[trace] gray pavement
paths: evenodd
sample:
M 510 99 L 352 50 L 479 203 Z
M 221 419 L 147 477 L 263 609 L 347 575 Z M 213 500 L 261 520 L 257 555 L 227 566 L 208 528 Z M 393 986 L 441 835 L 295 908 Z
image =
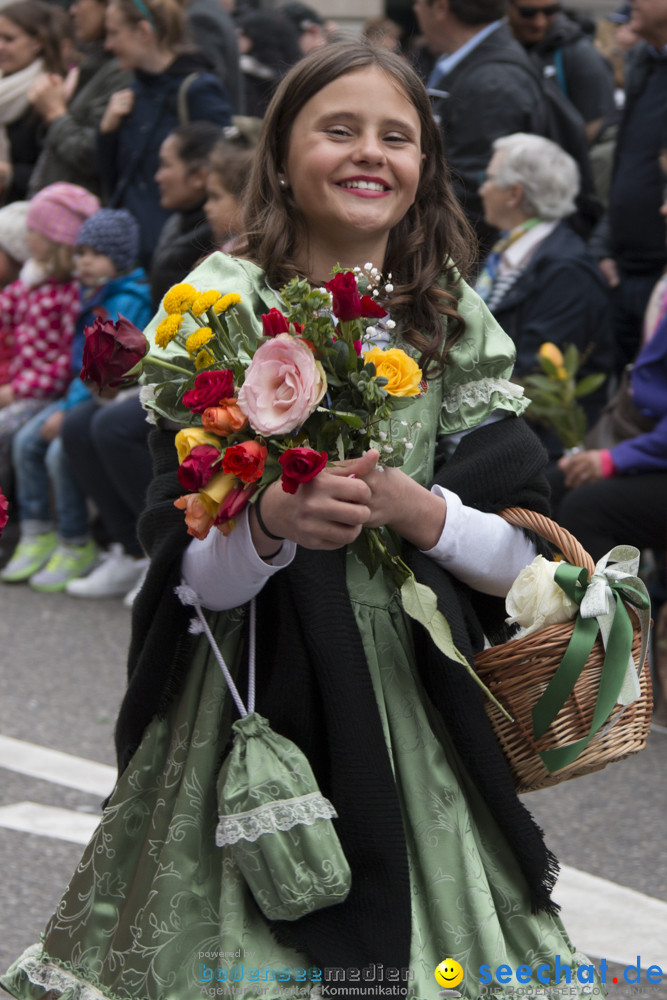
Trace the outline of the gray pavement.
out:
M 667 779 L 667 731 L 652 731 L 646 752 L 587 777 L 526 796 L 526 802 L 544 829 L 549 842 L 564 865 L 603 879 L 570 910 L 579 935 L 598 930 L 612 951 L 592 958 L 610 957 L 610 972 L 622 982 L 609 988 L 612 999 L 667 1000 L 667 908 L 644 911 L 642 904 L 646 896 L 667 904 Z M 130 615 L 120 600 L 82 601 L 63 595 L 38 595 L 25 586 L 0 586 L 0 735 L 110 765 L 114 762 L 111 729 L 123 690 Z M 82 846 L 57 837 L 6 829 L 0 819 L 0 969 L 37 939 L 78 861 Z M 52 806 L 89 816 L 97 812 L 102 795 L 79 790 L 0 766 L 0 809 L 23 801 Z M 643 955 L 646 942 L 646 915 L 659 925 L 651 928 L 652 941 L 664 942 L 663 984 L 638 988 L 622 983 L 623 959 L 614 963 L 613 948 L 621 954 Z M 615 895 L 618 886 L 636 890 L 637 897 Z

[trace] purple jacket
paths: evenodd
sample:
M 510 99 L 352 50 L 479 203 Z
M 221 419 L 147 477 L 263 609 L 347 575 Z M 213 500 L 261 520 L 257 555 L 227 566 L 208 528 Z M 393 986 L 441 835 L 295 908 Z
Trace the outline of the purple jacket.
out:
M 662 319 L 651 338 L 637 356 L 631 375 L 634 403 L 644 414 L 658 419 L 655 427 L 650 431 L 623 442 L 609 451 L 619 474 L 633 474 L 645 472 L 667 471 L 667 313 Z

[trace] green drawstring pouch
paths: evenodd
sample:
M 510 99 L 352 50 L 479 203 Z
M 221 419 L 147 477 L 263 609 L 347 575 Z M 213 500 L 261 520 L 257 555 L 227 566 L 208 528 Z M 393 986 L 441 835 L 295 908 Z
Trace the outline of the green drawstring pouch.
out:
M 216 833 L 216 844 L 229 850 L 262 912 L 269 920 L 295 920 L 313 911 L 342 902 L 348 895 L 351 884 L 351 872 L 332 821 L 337 815 L 333 806 L 321 793 L 309 763 L 302 751 L 291 741 L 273 731 L 266 719 L 254 711 L 255 665 L 254 661 L 255 601 L 250 604 L 248 708 L 244 705 L 203 614 L 198 596 L 191 588 L 182 585 L 175 590 L 182 603 L 193 606 L 197 615 L 189 627 L 192 632 L 205 634 L 219 663 L 241 716 L 232 726 L 233 745 L 220 771 L 217 788 L 219 821 Z

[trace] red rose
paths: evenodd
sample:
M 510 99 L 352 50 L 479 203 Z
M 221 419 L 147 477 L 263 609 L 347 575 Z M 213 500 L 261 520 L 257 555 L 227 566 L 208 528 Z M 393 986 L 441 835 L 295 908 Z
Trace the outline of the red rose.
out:
M 289 323 L 287 319 L 277 308 L 273 307 L 268 314 L 261 315 L 263 331 L 263 336 L 268 337 L 274 337 L 279 334 L 289 332 Z
M 9 505 L 7 499 L 0 489 L 0 536 L 2 532 L 8 521 L 8 509 Z
M 222 461 L 222 468 L 225 473 L 236 476 L 246 483 L 251 483 L 260 478 L 263 472 L 268 451 L 267 447 L 256 440 L 250 440 L 229 446 L 225 451 Z
M 362 302 L 359 293 L 355 276 L 352 271 L 337 273 L 332 280 L 326 283 L 325 287 L 332 295 L 332 306 L 335 316 L 342 322 L 353 320 L 362 316 Z
M 209 407 L 218 406 L 223 399 L 233 396 L 233 374 L 231 370 L 223 369 L 222 370 L 201 372 L 196 375 L 194 388 L 186 392 L 183 397 L 183 404 L 194 413 L 202 413 Z
M 233 488 L 227 495 L 221 506 L 214 523 L 218 527 L 225 522 L 237 516 L 245 507 L 258 488 L 257 483 L 252 483 L 248 485 L 239 484 Z
M 97 318 L 92 326 L 87 326 L 84 331 L 85 339 L 81 377 L 84 382 L 91 381 L 101 389 L 120 386 L 126 379 L 126 375 L 141 361 L 148 351 L 148 343 L 142 332 L 133 324 L 119 314 L 116 322 Z
M 379 305 L 371 296 L 361 296 L 361 305 L 362 309 L 361 316 L 365 318 L 380 318 L 388 315 L 386 310 Z
M 299 485 L 309 481 L 316 477 L 326 465 L 328 458 L 327 452 L 319 453 L 313 449 L 305 447 L 298 447 L 285 450 L 278 460 L 283 470 L 281 480 L 283 490 L 291 494 L 296 493 Z
M 177 476 L 182 486 L 191 492 L 197 491 L 208 482 L 216 471 L 215 466 L 220 461 L 220 451 L 212 445 L 204 444 L 193 447 L 188 455 L 178 467 Z

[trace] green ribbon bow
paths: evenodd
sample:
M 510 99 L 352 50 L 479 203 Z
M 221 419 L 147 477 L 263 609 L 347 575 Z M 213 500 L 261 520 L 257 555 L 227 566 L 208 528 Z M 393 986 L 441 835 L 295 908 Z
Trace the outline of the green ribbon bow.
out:
M 586 736 L 566 746 L 541 752 L 540 757 L 549 773 L 565 767 L 578 757 L 611 714 L 617 702 L 627 706 L 641 695 L 638 678 L 644 665 L 647 648 L 650 619 L 650 603 L 645 584 L 637 576 L 640 552 L 632 546 L 616 546 L 599 561 L 589 583 L 587 570 L 564 563 L 556 570 L 555 580 L 571 600 L 580 606 L 570 642 L 563 658 L 548 686 L 532 711 L 534 736 L 537 740 L 545 733 L 571 693 L 585 665 L 600 631 L 605 651 L 599 688 L 590 729 Z M 624 601 L 636 607 L 641 629 L 641 649 L 638 666 L 632 657 L 633 626 Z

